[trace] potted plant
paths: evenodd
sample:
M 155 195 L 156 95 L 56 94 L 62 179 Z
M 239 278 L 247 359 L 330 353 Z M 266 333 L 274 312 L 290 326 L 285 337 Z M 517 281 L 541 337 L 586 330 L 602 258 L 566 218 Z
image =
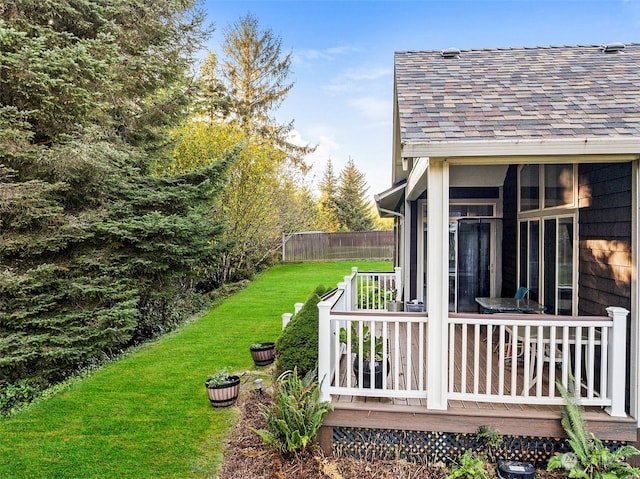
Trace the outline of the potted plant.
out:
M 386 295 L 385 308 L 388 312 L 402 312 L 404 309 L 404 305 L 403 301 L 396 300 L 397 296 L 396 295 L 396 290 L 394 289 L 389 291 L 388 291 Z
M 383 345 L 383 337 L 372 335 L 368 326 L 362 325 L 362 350 L 364 357 L 362 358 L 363 388 L 371 388 L 371 372 L 373 369 L 374 375 L 374 388 L 381 389 L 383 380 L 383 364 L 384 358 L 382 353 Z M 359 356 L 359 347 L 360 343 L 359 326 L 354 321 L 351 325 L 351 350 L 355 355 L 353 366 L 353 372 L 358 379 L 361 360 Z M 347 344 L 347 332 L 346 328 L 341 328 L 340 333 L 340 341 Z M 387 358 L 387 375 L 391 367 L 389 361 Z M 373 356 L 370 354 L 373 346 Z
M 221 369 L 210 375 L 206 381 L 205 384 L 210 402 L 213 407 L 223 407 L 233 405 L 236 401 L 239 394 L 240 384 L 240 377 L 236 375 L 232 375 L 228 373 L 227 369 Z
M 260 343 L 255 343 L 250 346 L 250 351 L 252 355 L 254 362 L 256 366 L 264 366 L 273 363 L 275 356 L 275 342 L 258 342 Z

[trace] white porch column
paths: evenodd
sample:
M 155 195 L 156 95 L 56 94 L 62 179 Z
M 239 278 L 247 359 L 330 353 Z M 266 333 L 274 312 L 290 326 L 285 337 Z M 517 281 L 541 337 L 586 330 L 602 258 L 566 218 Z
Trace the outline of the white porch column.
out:
M 318 303 L 319 316 L 318 359 L 318 379 L 320 387 L 319 401 L 330 401 L 330 395 L 328 391 L 331 380 L 331 363 L 332 359 L 330 314 L 331 304 L 329 301 L 322 301 Z
M 607 412 L 612 416 L 618 416 L 625 417 L 625 388 L 626 366 L 626 319 L 629 311 L 624 308 L 618 307 L 608 307 L 607 312 L 609 316 L 613 321 L 613 327 L 608 350 L 608 389 L 607 394 L 612 401 L 611 407 L 607 408 Z
M 428 267 L 427 275 L 428 287 L 428 346 L 427 353 L 428 368 L 427 385 L 428 397 L 427 405 L 428 409 L 447 409 L 448 305 L 448 242 L 449 230 L 448 226 L 449 214 L 449 167 L 447 161 L 434 161 L 430 158 L 427 176 L 427 210 L 429 226 L 429 232 L 427 241 Z

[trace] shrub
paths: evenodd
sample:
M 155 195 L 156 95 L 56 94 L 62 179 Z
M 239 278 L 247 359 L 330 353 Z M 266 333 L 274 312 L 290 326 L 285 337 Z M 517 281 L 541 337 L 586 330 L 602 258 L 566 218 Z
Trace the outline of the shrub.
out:
M 290 321 L 276 342 L 276 350 L 278 351 L 277 370 L 280 374 L 285 371 L 297 369 L 302 377 L 310 371 L 315 370 L 318 358 L 318 321 L 319 315 L 317 305 L 321 300 L 320 296 L 326 292 L 325 286 L 319 285 L 307 300 L 300 311 Z
M 486 466 L 486 460 L 476 455 L 470 450 L 466 450 L 463 455 L 459 459 L 459 464 L 452 465 L 451 472 L 446 479 L 455 479 L 459 478 L 476 479 L 487 479 L 489 476 Z
M 329 402 L 319 402 L 319 386 L 315 378 L 317 374 L 315 370 L 309 371 L 301 380 L 296 369 L 286 372 L 280 376 L 274 385 L 273 405 L 269 408 L 262 405 L 261 412 L 267 422 L 266 429 L 257 430 L 252 428 L 262 439 L 269 446 L 282 453 L 299 452 L 306 448 L 314 438 L 327 412 L 333 409 Z
M 587 431 L 582 408 L 576 401 L 575 397 L 567 391 L 561 383 L 557 381 L 557 386 L 562 395 L 565 402 L 563 406 L 561 423 L 569 438 L 568 442 L 573 451 L 554 456 L 548 463 L 548 470 L 561 469 L 566 470 L 571 478 L 597 479 L 619 479 L 640 475 L 640 469 L 632 467 L 624 461 L 625 457 L 635 455 L 640 453 L 634 446 L 623 446 L 611 452 L 599 439 Z

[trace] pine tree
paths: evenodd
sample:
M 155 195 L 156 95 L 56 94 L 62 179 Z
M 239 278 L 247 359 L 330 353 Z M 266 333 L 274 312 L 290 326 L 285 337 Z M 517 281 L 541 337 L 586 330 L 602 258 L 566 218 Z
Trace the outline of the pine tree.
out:
M 370 212 L 370 206 L 366 199 L 366 194 L 368 189 L 364 174 L 357 169 L 351 157 L 340 175 L 337 197 L 337 213 L 340 224 L 340 229 L 348 231 L 370 231 L 374 229 L 375 224 Z
M 319 184 L 320 198 L 318 204 L 318 225 L 321 230 L 328 232 L 334 232 L 338 230 L 340 226 L 340 222 L 338 216 L 338 180 L 335 175 L 332 161 L 329 159 L 326 166 L 321 180 Z
M 293 129 L 293 120 L 287 124 L 278 124 L 272 116 L 282 103 L 294 85 L 288 81 L 291 71 L 292 52 L 285 54 L 282 50 L 282 40 L 269 29 L 261 30 L 258 19 L 251 14 L 247 14 L 225 30 L 222 48 L 223 54 L 219 59 L 211 55 L 203 67 L 201 82 L 201 102 L 210 111 L 216 110 L 218 118 L 236 121 L 247 134 L 257 137 L 285 153 L 285 160 L 305 171 L 304 156 L 314 151 L 315 147 L 297 145 L 290 142 L 288 137 Z

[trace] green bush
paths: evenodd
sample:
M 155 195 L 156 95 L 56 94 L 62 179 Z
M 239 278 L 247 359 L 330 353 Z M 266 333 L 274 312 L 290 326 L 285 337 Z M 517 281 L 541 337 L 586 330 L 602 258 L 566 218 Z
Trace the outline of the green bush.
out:
M 568 436 L 568 443 L 573 451 L 556 455 L 549 460 L 547 470 L 564 469 L 570 478 L 593 479 L 621 479 L 640 476 L 640 469 L 632 467 L 626 462 L 625 458 L 639 454 L 639 450 L 632 446 L 625 445 L 611 452 L 594 434 L 587 431 L 583 408 L 577 401 L 574 393 L 567 390 L 558 380 L 557 386 L 565 402 L 562 409 L 562 418 L 561 423 Z
M 445 479 L 456 479 L 460 478 L 473 479 L 487 479 L 490 477 L 485 459 L 476 455 L 470 450 L 466 450 L 463 455 L 460 456 L 458 464 L 453 465 L 450 473 Z
M 274 385 L 273 405 L 269 408 L 263 406 L 261 412 L 266 420 L 267 429 L 256 430 L 252 428 L 263 440 L 267 445 L 283 453 L 292 453 L 304 450 L 311 443 L 327 412 L 333 409 L 330 402 L 319 402 L 319 388 L 316 379 L 317 372 L 312 370 L 307 373 L 303 378 L 299 377 L 296 369 L 283 374 Z
M 317 305 L 321 300 L 320 296 L 326 292 L 325 286 L 319 285 L 307 300 L 301 309 L 288 324 L 276 342 L 276 349 L 278 353 L 277 364 L 278 375 L 285 371 L 297 369 L 302 377 L 316 368 L 318 357 L 318 310 Z

